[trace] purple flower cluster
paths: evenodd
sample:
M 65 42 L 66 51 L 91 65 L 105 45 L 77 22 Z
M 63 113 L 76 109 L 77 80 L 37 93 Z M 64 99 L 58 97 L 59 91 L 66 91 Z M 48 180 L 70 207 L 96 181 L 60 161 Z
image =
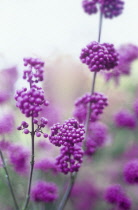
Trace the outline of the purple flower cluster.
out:
M 33 85 L 30 90 L 27 90 L 27 88 L 24 88 L 21 90 L 16 91 L 15 100 L 17 101 L 16 105 L 26 117 L 38 117 L 40 111 L 42 111 L 42 107 L 43 105 L 46 106 L 48 105 L 48 101 L 44 99 L 44 90 L 43 92 L 42 88 L 38 87 L 35 85 Z
M 64 122 L 62 126 L 60 123 L 54 124 L 51 128 L 51 135 L 49 137 L 50 142 L 56 146 L 71 146 L 75 144 L 83 141 L 84 137 L 84 127 L 83 125 L 78 123 L 76 119 L 69 119 Z
M 89 103 L 91 103 L 91 113 L 90 120 L 93 122 L 97 120 L 99 115 L 103 113 L 103 109 L 108 105 L 108 102 L 107 97 L 100 93 L 96 93 L 96 92 L 92 95 L 89 93 L 87 93 L 83 96 L 77 99 L 75 103 L 74 117 L 78 119 L 77 120 L 81 123 L 84 123 L 86 119 L 88 107 Z
M 118 65 L 118 54 L 114 48 L 114 46 L 113 44 L 109 44 L 107 43 L 101 44 L 97 42 L 94 41 L 92 42 L 85 47 L 87 48 L 83 48 L 81 53 L 80 58 L 82 62 L 83 63 L 87 64 L 90 70 L 90 71 L 94 72 L 98 72 L 101 70 L 109 70 L 113 68 Z
M 133 160 L 129 161 L 125 166 L 124 171 L 124 176 L 127 183 L 132 184 L 138 184 L 138 160 Z
M 106 18 L 110 18 L 110 19 L 117 16 L 121 15 L 123 11 L 124 7 L 124 2 L 121 0 L 103 0 L 102 4 L 101 5 L 101 9 L 100 7 L 102 14 L 103 12 L 104 17 Z
M 29 160 L 30 152 L 25 148 L 21 146 L 15 145 L 13 145 L 15 144 L 11 145 L 9 152 L 9 157 L 10 163 L 11 163 L 13 167 L 16 172 L 22 175 L 25 175 L 28 171 L 29 164 Z
M 117 185 L 112 185 L 106 189 L 105 196 L 105 200 L 110 203 L 113 204 L 114 204 L 121 210 L 127 210 L 131 209 L 131 201 L 130 199 L 126 194 L 120 185 L 116 184 Z
M 42 129 L 43 128 L 45 128 L 48 122 L 48 120 L 46 118 L 42 117 L 41 116 L 40 121 L 39 123 L 38 119 L 34 118 L 33 121 L 33 123 L 37 125 L 37 129 L 35 131 L 35 135 L 38 137 L 42 136 L 41 135 L 42 132 L 43 134 L 43 137 L 46 138 L 48 137 L 48 134 L 47 133 L 43 133 Z
M 98 4 L 100 4 L 100 10 L 104 16 L 106 18 L 110 18 L 110 19 L 114 17 L 116 17 L 122 14 L 124 7 L 124 2 L 120 0 L 83 0 L 82 2 L 82 6 L 84 10 L 85 13 L 90 14 L 88 15 L 94 14 L 98 12 Z
M 97 8 L 97 4 L 98 0 L 90 0 L 92 1 L 87 0 L 83 0 L 82 2 L 82 6 L 85 12 L 90 15 L 93 14 L 97 13 L 98 9 Z
M 11 133 L 14 127 L 14 118 L 12 114 L 5 114 L 5 116 L 4 114 L 0 120 L 0 133 L 1 135 L 10 133 L 10 131 Z
M 56 184 L 53 183 L 49 183 L 44 181 L 39 181 L 32 187 L 31 192 L 31 200 L 37 202 L 52 202 L 58 198 L 58 189 L 56 185 Z
M 56 164 L 54 159 L 50 159 L 46 158 L 45 159 L 41 159 L 41 160 L 35 162 L 35 168 L 43 171 L 46 172 L 50 170 L 54 173 L 57 173 L 58 171 Z
M 100 122 L 94 122 L 96 123 L 91 123 L 89 127 L 88 136 L 86 142 L 86 147 L 85 154 L 88 155 L 92 155 L 96 150 L 102 146 L 103 146 L 103 145 L 107 139 L 108 135 L 108 129 L 106 125 Z
M 60 154 L 56 159 L 56 163 L 58 166 L 60 171 L 64 173 L 65 174 L 69 174 L 67 173 L 71 172 L 69 173 L 76 172 L 78 171 L 80 167 L 82 162 L 83 152 L 83 151 L 80 146 L 76 145 L 72 146 L 70 146 L 62 147 L 60 153 Z
M 31 83 L 38 83 L 39 81 L 43 81 L 44 64 L 44 62 L 37 58 L 24 58 L 24 66 L 28 66 L 28 69 L 24 71 L 23 78 L 24 79 L 26 79 L 29 83 L 33 84 Z
M 60 154 L 57 158 L 56 160 L 56 164 L 62 173 L 66 174 L 69 172 L 74 172 L 78 171 L 82 162 L 83 152 L 80 146 L 78 146 L 78 143 L 81 143 L 84 139 L 84 127 L 83 125 L 78 123 L 76 119 L 69 119 L 64 122 L 62 126 L 60 123 L 55 124 L 51 129 L 51 133 L 49 137 L 51 143 L 57 146 L 62 146 Z
M 136 125 L 136 120 L 134 115 L 127 110 L 120 110 L 119 112 L 115 114 L 114 119 L 115 125 L 118 127 L 122 127 L 131 129 L 135 129 Z
M 132 62 L 137 59 L 138 59 L 138 47 L 132 44 L 129 44 L 121 46 L 118 50 L 119 57 L 119 61 L 118 66 L 113 69 L 113 70 L 109 72 L 105 72 L 104 74 L 106 81 L 108 81 L 113 78 L 118 85 L 119 81 L 120 76 L 127 75 L 131 74 L 130 73 L 131 67 Z

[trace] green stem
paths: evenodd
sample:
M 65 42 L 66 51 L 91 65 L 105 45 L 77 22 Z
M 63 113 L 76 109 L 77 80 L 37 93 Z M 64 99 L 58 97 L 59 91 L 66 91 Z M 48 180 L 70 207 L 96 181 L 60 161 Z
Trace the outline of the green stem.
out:
M 87 114 L 86 118 L 85 127 L 85 141 L 84 143 L 86 147 L 86 140 L 88 133 L 88 129 L 89 125 L 90 117 L 92 111 L 91 108 L 92 102 L 90 102 L 88 106 Z M 99 23 L 98 38 L 98 42 L 100 43 L 101 38 L 102 24 L 103 20 L 102 22 L 103 18 L 103 16 L 101 12 L 100 13 Z M 91 94 L 92 96 L 95 90 L 95 87 L 97 72 L 94 72 L 92 80 L 92 83 Z
M 0 149 L 0 156 L 2 161 L 3 167 L 3 168 L 5 172 L 9 187 L 12 197 L 14 202 L 15 208 L 17 210 L 19 209 L 16 199 L 16 197 L 15 197 L 11 182 L 8 171 L 6 165 L 4 157 L 2 152 Z
M 30 174 L 29 178 L 28 187 L 26 199 L 25 204 L 23 210 L 26 210 L 28 206 L 30 199 L 30 193 L 32 181 L 33 172 L 34 166 L 34 139 L 35 133 L 34 129 L 33 116 L 32 119 L 32 130 L 31 134 L 32 144 L 32 148 L 31 163 L 30 161 L 31 167 Z
M 73 173 L 75 174 L 71 173 L 70 181 L 66 191 L 57 209 L 58 210 L 63 210 L 70 196 L 71 191 L 74 185 L 77 173 Z

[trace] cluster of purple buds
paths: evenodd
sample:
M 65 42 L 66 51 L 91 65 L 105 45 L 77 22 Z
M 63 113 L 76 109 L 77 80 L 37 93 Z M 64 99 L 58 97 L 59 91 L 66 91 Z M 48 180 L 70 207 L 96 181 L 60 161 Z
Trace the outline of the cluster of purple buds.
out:
M 58 198 L 58 189 L 56 184 L 49 182 L 41 181 L 39 181 L 32 187 L 31 192 L 31 200 L 37 202 L 52 202 Z
M 56 162 L 57 166 L 58 165 L 60 171 L 64 173 L 65 174 L 76 172 L 78 171 L 80 167 L 82 162 L 83 152 L 83 151 L 80 146 L 76 145 L 72 146 L 70 146 L 62 147 L 60 153 L 61 154 L 57 157 Z
M 64 122 L 62 126 L 60 123 L 54 124 L 51 128 L 51 135 L 49 137 L 50 142 L 56 146 L 71 146 L 77 143 L 79 143 L 83 141 L 84 137 L 84 133 L 85 133 L 83 125 L 78 123 L 76 119 L 69 119 Z
M 111 18 L 116 17 L 122 14 L 124 7 L 124 2 L 120 0 L 83 0 L 82 2 L 82 6 L 84 10 L 84 12 L 88 14 L 89 15 L 94 14 L 98 12 L 98 5 L 99 3 L 101 13 L 103 14 L 105 18 L 108 18 L 113 19 Z
M 101 6 L 100 9 L 103 14 L 105 18 L 108 18 L 113 19 L 111 18 L 116 17 L 122 14 L 124 7 L 124 2 L 121 0 L 102 0 Z
M 39 123 L 38 119 L 34 118 L 33 121 L 33 123 L 37 125 L 37 130 L 36 128 L 35 133 L 36 137 L 40 137 L 42 133 L 43 135 L 43 137 L 46 138 L 48 137 L 48 134 L 47 133 L 43 133 L 42 128 L 45 128 L 48 122 L 48 120 L 46 118 L 42 117 L 41 116 L 40 121 Z
M 27 122 L 23 121 L 22 121 L 21 125 L 17 127 L 17 130 L 23 130 L 25 134 L 27 134 L 31 132 L 27 129 L 29 126 L 29 124 Z
M 62 125 L 59 123 L 55 124 L 51 129 L 51 133 L 49 137 L 50 142 L 55 145 L 59 147 L 62 146 L 60 155 L 57 157 L 56 162 L 57 167 L 58 165 L 59 170 L 65 174 L 74 172 L 78 171 L 82 162 L 83 152 L 81 148 L 78 144 L 82 142 L 84 139 L 84 134 L 85 132 L 84 127 L 81 123 L 80 125 L 76 119 L 68 119 Z
M 112 44 L 105 43 L 101 44 L 97 42 L 94 41 L 92 42 L 85 47 L 87 48 L 83 48 L 81 53 L 80 58 L 83 64 L 84 63 L 89 66 L 90 71 L 94 72 L 98 72 L 101 70 L 109 70 L 113 68 L 118 65 L 118 54 L 114 47 L 114 45 Z
M 92 123 L 89 125 L 88 136 L 86 140 L 86 145 L 85 154 L 89 156 L 93 155 L 97 149 L 103 146 L 108 137 L 108 127 L 104 124 L 100 122 L 94 122 L 96 123 Z
M 91 113 L 90 120 L 93 122 L 97 120 L 99 115 L 103 113 L 104 108 L 108 105 L 108 102 L 107 97 L 100 93 L 95 92 L 92 96 L 90 93 L 87 93 L 78 99 L 76 100 L 75 105 L 74 116 L 80 123 L 84 123 L 86 119 L 88 107 L 88 106 L 90 102 L 91 108 Z
M 24 66 L 28 66 L 28 69 L 24 71 L 23 78 L 24 79 L 26 79 L 30 84 L 34 83 L 38 83 L 39 81 L 43 81 L 44 64 L 44 62 L 37 58 L 24 58 Z
M 135 129 L 136 125 L 136 120 L 134 115 L 127 110 L 121 110 L 115 114 L 114 119 L 115 125 L 118 127 L 122 127 L 131 129 Z
M 82 5 L 83 8 L 85 12 L 89 14 L 89 15 L 97 13 L 98 9 L 97 10 L 97 5 L 96 5 L 98 1 L 99 0 L 90 0 L 92 1 L 87 0 L 83 0 Z
M 105 199 L 108 203 L 113 204 L 117 207 L 119 207 L 116 209 L 123 210 L 130 210 L 131 208 L 131 204 L 132 206 L 130 198 L 128 197 L 122 188 L 119 184 L 115 184 L 117 185 L 112 185 L 107 188 L 105 194 Z
M 16 91 L 15 100 L 17 101 L 16 105 L 26 117 L 38 117 L 40 111 L 42 111 L 42 106 L 48 106 L 49 102 L 44 98 L 44 92 L 41 87 L 37 87 L 36 85 L 33 85 L 30 90 L 27 90 L 27 88 L 23 88 L 22 90 L 18 90 Z
M 114 79 L 117 85 L 119 82 L 120 75 L 121 76 L 126 75 L 130 75 L 131 70 L 131 66 L 132 62 L 136 60 L 137 58 L 138 60 L 138 47 L 132 44 L 125 44 L 127 45 L 123 45 L 117 50 L 119 55 L 119 59 L 118 66 L 113 69 L 113 70 L 109 72 L 105 72 L 104 74 L 106 81 L 108 81 L 112 79 Z

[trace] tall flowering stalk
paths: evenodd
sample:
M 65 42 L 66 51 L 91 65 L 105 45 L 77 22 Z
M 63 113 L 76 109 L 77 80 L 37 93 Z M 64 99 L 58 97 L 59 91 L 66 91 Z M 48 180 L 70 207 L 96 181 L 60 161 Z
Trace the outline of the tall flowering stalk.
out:
M 26 117 L 31 117 L 31 131 L 29 131 L 28 126 L 29 126 L 27 122 L 23 121 L 21 125 L 16 129 L 21 130 L 26 134 L 31 134 L 31 163 L 30 161 L 31 166 L 28 184 L 28 188 L 27 190 L 25 203 L 23 209 L 27 209 L 29 203 L 32 180 L 33 173 L 34 167 L 34 162 L 35 152 L 34 143 L 35 135 L 40 138 L 42 132 L 42 128 L 44 128 L 45 127 L 47 123 L 47 119 L 43 118 L 43 116 L 40 120 L 40 123 L 38 123 L 38 119 L 37 118 L 42 110 L 42 107 L 48 105 L 48 100 L 47 102 L 44 98 L 44 92 L 41 87 L 39 87 L 35 84 L 41 81 L 43 81 L 43 72 L 44 62 L 38 59 L 29 58 L 25 58 L 24 61 L 24 66 L 28 66 L 28 69 L 24 71 L 23 79 L 27 80 L 29 84 L 30 89 L 24 88 L 22 90 L 18 90 L 16 93 L 15 100 L 17 101 L 16 105 Z M 43 134 L 45 138 L 47 138 L 47 134 Z M 35 130 L 35 123 L 37 127 Z
M 84 123 L 85 125 L 85 146 L 86 148 L 86 143 L 89 130 L 89 127 L 90 121 L 95 121 L 98 119 L 98 115 L 101 114 L 104 107 L 108 105 L 107 99 L 102 94 L 94 92 L 97 72 L 101 71 L 102 70 L 109 70 L 113 68 L 118 65 L 118 54 L 114 48 L 113 44 L 106 43 L 100 44 L 102 25 L 103 15 L 107 18 L 111 18 L 115 16 L 117 16 L 121 14 L 123 9 L 123 2 L 119 0 L 114 0 L 113 2 L 109 1 L 101 0 L 84 0 L 82 3 L 85 12 L 89 14 L 97 13 L 98 10 L 97 7 L 98 2 L 100 5 L 100 18 L 99 25 L 98 42 L 92 42 L 85 47 L 87 48 L 82 49 L 82 51 L 80 57 L 81 61 L 87 65 L 91 72 L 95 72 L 94 73 L 92 81 L 92 86 L 91 93 L 84 96 L 76 102 L 76 109 L 73 116 L 77 115 L 77 119 Z M 75 173 L 71 173 L 70 182 L 62 199 L 59 205 L 58 210 L 62 210 L 65 206 L 69 197 L 77 175 L 77 171 L 73 172 Z M 65 156 L 66 152 L 65 154 L 61 151 Z M 65 166 L 62 166 L 62 170 L 63 168 Z

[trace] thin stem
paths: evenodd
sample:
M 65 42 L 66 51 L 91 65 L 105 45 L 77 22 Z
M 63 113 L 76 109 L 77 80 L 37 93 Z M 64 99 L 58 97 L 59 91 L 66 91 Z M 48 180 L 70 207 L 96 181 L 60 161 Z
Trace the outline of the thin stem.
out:
M 58 208 L 56 209 L 59 210 L 63 210 L 70 196 L 71 191 L 74 185 L 77 173 L 73 174 L 71 173 L 70 181 L 66 191 L 60 203 Z
M 92 111 L 91 108 L 92 102 L 90 102 L 88 106 L 87 115 L 86 115 L 85 130 L 85 147 L 86 145 L 86 140 L 88 133 L 88 129 L 89 125 L 90 117 Z M 103 15 L 101 11 L 100 13 L 99 23 L 98 38 L 98 42 L 100 43 L 101 38 L 102 24 L 103 20 L 102 22 L 103 18 Z M 97 72 L 94 72 L 92 80 L 92 82 L 91 95 L 93 95 L 95 88 L 95 84 L 96 80 Z
M 2 152 L 0 149 L 0 156 L 2 161 L 3 167 L 5 172 L 9 187 L 12 197 L 14 202 L 15 208 L 17 210 L 19 209 L 16 199 L 16 197 L 15 197 L 11 182 L 8 171 L 6 165 L 4 157 Z
M 32 148 L 31 163 L 30 161 L 31 167 L 30 174 L 29 178 L 28 187 L 26 199 L 25 204 L 23 210 L 26 210 L 28 206 L 30 199 L 30 193 L 32 181 L 33 172 L 34 166 L 34 137 L 35 133 L 34 129 L 33 116 L 32 119 L 32 130 L 31 134 L 32 144 Z

